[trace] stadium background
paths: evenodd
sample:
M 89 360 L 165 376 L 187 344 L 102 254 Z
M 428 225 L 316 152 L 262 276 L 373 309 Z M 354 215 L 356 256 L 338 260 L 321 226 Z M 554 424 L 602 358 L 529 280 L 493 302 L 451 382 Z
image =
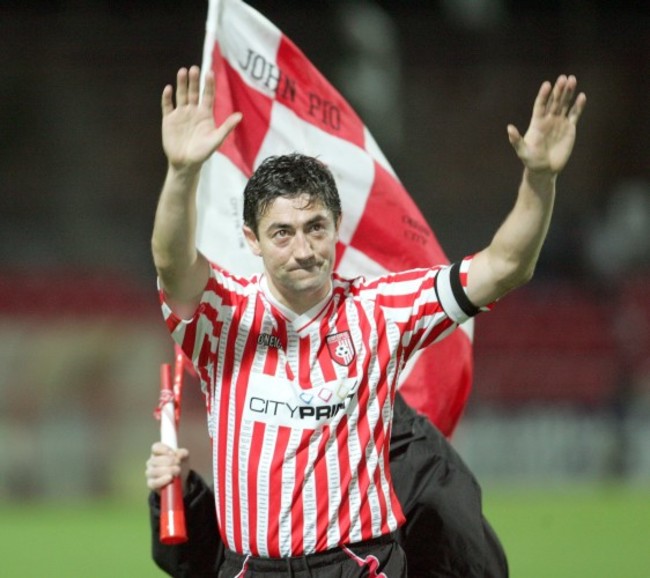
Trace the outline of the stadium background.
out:
M 473 396 L 453 442 L 483 482 L 487 511 L 508 548 L 514 576 L 648 576 L 650 559 L 646 546 L 650 533 L 650 116 L 650 10 L 643 2 L 474 0 L 296 2 L 250 1 L 292 38 L 359 111 L 453 260 L 485 244 L 511 205 L 521 171 L 504 129 L 509 121 L 524 129 L 539 82 L 563 72 L 575 72 L 589 99 L 574 155 L 560 181 L 557 209 L 535 280 L 477 321 L 475 343 L 476 372 Z M 159 94 L 178 67 L 201 61 L 206 3 L 61 0 L 46 2 L 5 1 L 0 8 L 0 252 L 0 540 L 5 576 L 157 576 L 149 557 L 143 468 L 158 427 L 151 414 L 157 398 L 159 364 L 171 360 L 171 346 L 158 311 L 149 246 L 152 216 L 166 164 L 160 147 Z M 209 473 L 201 398 L 187 386 L 181 434 L 198 470 Z

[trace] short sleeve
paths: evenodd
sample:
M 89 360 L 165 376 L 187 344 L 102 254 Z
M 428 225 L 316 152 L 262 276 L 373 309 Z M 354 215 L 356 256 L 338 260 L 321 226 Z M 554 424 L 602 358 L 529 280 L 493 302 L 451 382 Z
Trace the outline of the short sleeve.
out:
M 451 320 L 458 324 L 461 324 L 483 311 L 488 311 L 492 306 L 480 308 L 476 306 L 471 302 L 466 293 L 467 279 L 467 275 L 472 260 L 471 256 L 459 261 L 444 267 L 439 271 L 436 282 L 436 291 L 439 304 Z

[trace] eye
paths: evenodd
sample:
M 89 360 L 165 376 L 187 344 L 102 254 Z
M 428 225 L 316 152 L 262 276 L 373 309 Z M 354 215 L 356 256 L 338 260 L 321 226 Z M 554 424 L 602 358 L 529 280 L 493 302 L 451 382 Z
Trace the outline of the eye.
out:
M 320 222 L 316 222 L 310 227 L 310 231 L 314 233 L 319 233 L 324 231 L 325 227 L 324 223 Z
M 279 239 L 286 238 L 289 234 L 289 232 L 285 229 L 278 229 L 273 235 L 273 237 Z

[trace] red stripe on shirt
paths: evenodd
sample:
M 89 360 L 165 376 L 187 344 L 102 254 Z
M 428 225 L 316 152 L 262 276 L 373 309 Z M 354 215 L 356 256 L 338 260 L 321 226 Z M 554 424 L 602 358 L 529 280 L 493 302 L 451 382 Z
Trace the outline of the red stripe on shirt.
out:
M 317 551 L 323 550 L 327 549 L 327 532 L 329 517 L 329 505 L 330 503 L 328 485 L 329 485 L 326 452 L 325 450 L 330 436 L 331 431 L 329 427 L 325 426 L 322 431 L 321 439 L 319 440 L 318 457 L 314 468 L 316 485 L 315 494 L 317 513 L 317 536 L 316 547 Z
M 257 541 L 258 519 L 258 472 L 260 457 L 260 452 L 252 449 L 263 447 L 264 436 L 266 428 L 265 424 L 256 422 L 253 426 L 251 449 L 249 456 L 247 485 L 248 501 L 248 520 L 249 544 L 252 552 L 259 552 L 260 548 Z
M 303 389 L 307 389 L 312 386 L 311 379 L 311 340 L 308 334 L 304 338 L 300 339 L 298 365 L 298 376 L 300 387 Z
M 280 426 L 278 429 L 274 454 L 272 459 L 269 478 L 271 482 L 268 489 L 269 497 L 269 515 L 267 546 L 270 557 L 279 557 L 282 555 L 280 549 L 280 520 L 282 497 L 283 478 L 282 471 L 285 456 L 291 433 L 290 428 Z M 280 480 L 281 483 L 272 483 L 273 480 Z
M 338 425 L 336 434 L 339 458 L 339 473 L 340 481 L 339 485 L 341 492 L 341 501 L 338 514 L 339 533 L 342 538 L 349 537 L 351 528 L 350 507 L 351 472 L 348 448 L 349 440 L 349 429 L 347 416 L 345 416 Z
M 304 518 L 303 489 L 304 473 L 307 469 L 308 457 L 308 448 L 312 433 L 312 430 L 303 430 L 301 436 L 299 446 L 296 450 L 295 484 L 292 495 L 292 507 L 291 511 L 292 523 L 292 534 L 291 536 L 292 552 L 302 552 L 304 547 Z

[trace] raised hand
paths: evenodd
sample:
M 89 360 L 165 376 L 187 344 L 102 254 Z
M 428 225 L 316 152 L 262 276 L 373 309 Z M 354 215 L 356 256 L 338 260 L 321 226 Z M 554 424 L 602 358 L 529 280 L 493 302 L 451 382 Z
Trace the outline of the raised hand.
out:
M 514 125 L 508 125 L 507 129 L 510 142 L 526 167 L 533 172 L 556 174 L 562 170 L 570 157 L 575 140 L 577 123 L 584 109 L 586 102 L 586 94 L 580 93 L 574 100 L 577 84 L 575 76 L 560 75 L 553 86 L 547 81 L 542 84 L 535 100 L 530 124 L 523 138 Z
M 220 127 L 215 124 L 213 112 L 215 89 L 214 75 L 210 70 L 206 75 L 203 95 L 200 99 L 200 70 L 198 66 L 192 66 L 189 70 L 182 68 L 178 71 L 174 107 L 173 96 L 173 86 L 167 85 L 163 90 L 161 103 L 162 111 L 162 132 L 163 148 L 171 166 L 178 170 L 193 169 L 198 170 L 203 162 L 217 149 L 242 118 L 241 113 L 232 113 Z

